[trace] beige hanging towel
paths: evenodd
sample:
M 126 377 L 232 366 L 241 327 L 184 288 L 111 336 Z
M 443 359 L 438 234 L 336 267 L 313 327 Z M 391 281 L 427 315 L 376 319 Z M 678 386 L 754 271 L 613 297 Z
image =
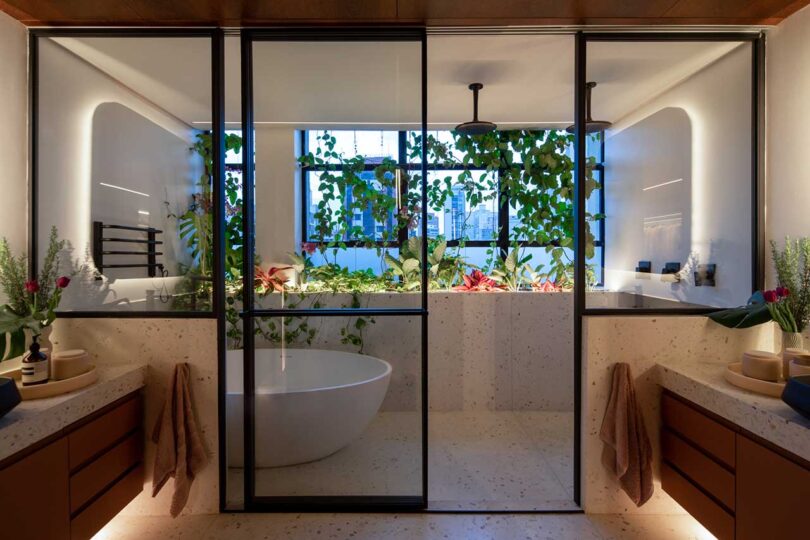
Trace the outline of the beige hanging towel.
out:
M 175 477 L 174 490 L 170 510 L 171 516 L 176 517 L 181 512 L 187 501 L 193 480 L 208 463 L 208 457 L 205 451 L 193 412 L 190 385 L 190 366 L 186 363 L 180 363 L 175 366 L 171 384 L 167 390 L 166 398 L 153 430 L 152 439 L 157 445 L 154 463 L 152 496 L 155 497 L 170 477 Z
M 652 468 L 652 450 L 637 400 L 630 368 L 627 363 L 616 363 L 613 370 L 611 392 L 600 432 L 600 439 L 604 442 L 602 462 L 619 480 L 622 488 L 637 506 L 641 506 L 653 495 Z

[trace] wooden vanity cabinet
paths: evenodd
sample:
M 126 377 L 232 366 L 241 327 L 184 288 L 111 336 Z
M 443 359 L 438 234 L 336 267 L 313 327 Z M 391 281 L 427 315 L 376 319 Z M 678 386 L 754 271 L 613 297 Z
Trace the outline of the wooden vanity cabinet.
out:
M 36 540 L 68 538 L 70 533 L 70 522 L 68 492 L 69 479 L 67 461 L 68 457 L 67 440 L 63 437 L 29 454 L 12 464 L 0 469 L 0 537 L 18 540 Z
M 810 470 L 788 459 L 742 435 L 738 435 L 737 444 L 737 540 L 784 539 L 807 538 L 810 534 L 807 529 L 807 510 L 810 503 Z
M 46 439 L 0 462 L 0 537 L 21 540 L 86 540 L 94 535 L 143 489 L 143 415 L 141 393 L 136 392 L 117 401 Z
M 665 391 L 662 396 L 661 463 L 662 488 L 696 519 L 721 540 L 791 540 L 807 537 L 807 532 L 802 518 L 810 498 L 810 463 L 787 452 L 675 394 Z

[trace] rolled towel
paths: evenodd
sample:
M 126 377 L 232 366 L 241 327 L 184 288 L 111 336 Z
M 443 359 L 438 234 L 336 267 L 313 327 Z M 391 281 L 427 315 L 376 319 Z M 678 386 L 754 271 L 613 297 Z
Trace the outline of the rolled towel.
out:
M 630 368 L 627 363 L 616 363 L 613 370 L 611 393 L 600 431 L 600 438 L 604 443 L 602 458 L 603 465 L 614 474 L 619 481 L 622 488 L 637 506 L 643 505 L 653 495 L 652 468 L 652 448 L 637 401 Z
M 208 457 L 205 451 L 193 411 L 190 387 L 190 366 L 186 363 L 180 363 L 175 366 L 172 381 L 167 390 L 166 399 L 160 412 L 153 430 L 152 439 L 157 445 L 154 463 L 152 496 L 155 497 L 170 477 L 175 477 L 174 488 L 170 509 L 171 516 L 177 517 L 186 504 L 194 478 L 208 464 Z

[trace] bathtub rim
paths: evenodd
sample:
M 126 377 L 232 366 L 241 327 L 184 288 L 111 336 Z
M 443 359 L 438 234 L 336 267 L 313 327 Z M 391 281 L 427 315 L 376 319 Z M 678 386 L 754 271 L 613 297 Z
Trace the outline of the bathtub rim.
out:
M 273 391 L 261 390 L 255 387 L 254 396 L 267 395 L 290 395 L 337 390 L 355 387 L 361 385 L 376 382 L 390 376 L 392 372 L 392 365 L 385 360 L 375 356 L 347 351 L 323 349 L 296 348 L 291 350 L 297 350 L 326 352 L 333 353 L 337 352 L 369 358 L 381 363 L 385 366 L 385 371 L 381 374 L 358 381 L 349 382 L 345 384 L 302 389 L 287 391 Z M 241 379 L 242 388 L 236 391 L 226 391 L 226 395 L 244 395 L 244 381 Z M 243 353 L 243 349 L 230 349 L 226 351 L 226 362 L 228 353 L 239 351 Z M 255 349 L 256 352 L 263 350 L 271 350 L 276 351 L 282 349 L 276 348 L 269 348 L 265 349 Z

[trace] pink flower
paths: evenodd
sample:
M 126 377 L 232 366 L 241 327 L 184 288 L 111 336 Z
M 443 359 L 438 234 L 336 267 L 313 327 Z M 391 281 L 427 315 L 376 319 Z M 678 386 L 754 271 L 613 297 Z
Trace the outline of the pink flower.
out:
M 33 294 L 39 292 L 40 288 L 38 282 L 35 280 L 30 280 L 25 282 L 25 288 L 27 292 Z
M 781 298 L 785 298 L 789 296 L 789 289 L 785 287 L 777 287 L 776 292 L 777 296 Z
M 502 290 L 505 288 L 479 270 L 476 269 L 471 271 L 470 275 L 463 275 L 462 277 L 464 284 L 453 287 L 453 290 L 467 292 L 497 292 Z
M 303 242 L 301 246 L 303 252 L 310 254 L 310 255 L 314 253 L 317 249 L 317 244 L 312 242 Z
M 69 277 L 65 276 L 61 276 L 56 280 L 56 284 L 57 288 L 62 289 L 66 288 L 69 284 L 71 280 L 70 279 Z
M 778 296 L 777 291 L 773 290 L 768 290 L 764 292 L 764 297 L 766 302 L 769 303 L 773 303 L 777 301 L 778 300 Z

